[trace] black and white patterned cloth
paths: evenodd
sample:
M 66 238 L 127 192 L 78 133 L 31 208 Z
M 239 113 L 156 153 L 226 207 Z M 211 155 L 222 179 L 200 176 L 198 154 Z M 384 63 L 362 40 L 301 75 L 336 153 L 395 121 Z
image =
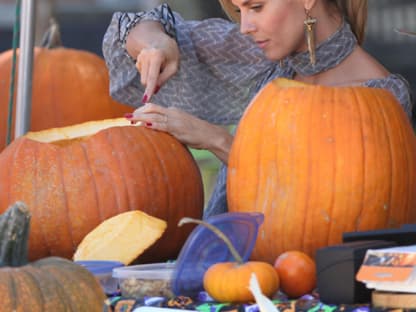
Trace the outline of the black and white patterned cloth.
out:
M 144 90 L 133 59 L 125 51 L 125 42 L 129 31 L 139 22 L 145 20 L 159 21 L 170 36 L 176 37 L 181 55 L 181 61 L 178 73 L 169 80 L 152 99 L 152 102 L 168 107 L 173 106 L 184 110 L 200 118 L 216 124 L 227 125 L 237 124 L 253 96 L 267 83 L 277 77 L 291 78 L 297 73 L 312 75 L 334 67 L 347 57 L 353 50 L 357 43 L 348 23 L 344 22 L 342 27 L 330 37 L 316 48 L 317 65 L 311 66 L 308 52 L 299 53 L 286 58 L 281 68 L 279 63 L 266 59 L 262 51 L 246 36 L 240 33 L 238 25 L 220 18 L 213 18 L 200 21 L 186 21 L 178 14 L 173 12 L 164 4 L 148 12 L 130 13 L 115 12 L 103 40 L 103 52 L 110 75 L 110 93 L 117 100 L 135 107 L 140 106 Z M 390 74 L 387 78 L 365 81 L 364 86 L 387 89 L 393 93 L 411 120 L 413 104 L 408 82 L 398 74 Z M 226 194 L 226 167 L 222 166 L 212 195 L 204 212 L 204 218 L 227 211 Z

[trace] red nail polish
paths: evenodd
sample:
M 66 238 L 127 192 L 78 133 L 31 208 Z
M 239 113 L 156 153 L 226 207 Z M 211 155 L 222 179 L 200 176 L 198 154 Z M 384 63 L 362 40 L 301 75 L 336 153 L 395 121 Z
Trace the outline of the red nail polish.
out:
M 133 114 L 131 113 L 127 113 L 123 116 L 128 119 L 129 119 L 133 117 Z
M 152 123 L 148 122 L 147 122 L 144 124 L 148 127 L 152 127 Z
M 157 85 L 154 91 L 154 94 L 157 94 L 159 92 L 160 88 L 159 84 L 158 87 Z
M 131 126 L 132 125 L 134 125 L 138 122 L 136 121 L 132 121 L 134 120 L 130 121 Z
M 148 101 L 148 97 L 145 93 L 142 99 L 142 103 L 146 103 Z

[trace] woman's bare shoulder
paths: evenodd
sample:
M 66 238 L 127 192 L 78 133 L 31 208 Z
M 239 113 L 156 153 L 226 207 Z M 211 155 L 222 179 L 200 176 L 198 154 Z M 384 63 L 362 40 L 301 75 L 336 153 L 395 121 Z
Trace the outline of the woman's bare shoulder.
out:
M 361 82 L 369 80 L 378 79 L 382 79 L 388 77 L 390 73 L 382 64 L 366 51 L 360 47 L 356 48 L 352 54 L 346 59 L 344 63 L 340 65 L 340 69 L 345 70 L 346 77 L 349 77 L 349 80 Z

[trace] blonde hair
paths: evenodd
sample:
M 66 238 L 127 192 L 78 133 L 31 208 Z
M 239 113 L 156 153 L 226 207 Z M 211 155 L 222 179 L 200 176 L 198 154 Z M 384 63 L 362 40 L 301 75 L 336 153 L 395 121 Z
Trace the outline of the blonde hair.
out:
M 368 0 L 330 0 L 330 2 L 335 4 L 342 14 L 346 16 L 347 19 L 351 26 L 352 30 L 356 37 L 359 44 L 361 45 L 364 41 L 367 18 Z M 236 7 L 232 4 L 230 0 L 219 0 L 220 3 L 224 11 L 230 19 L 236 22 L 240 22 L 240 18 L 239 14 L 236 10 Z
M 351 26 L 352 30 L 356 37 L 358 42 L 360 45 L 364 42 L 366 25 L 367 21 L 368 7 L 368 0 L 335 0 L 336 5 L 338 8 L 346 17 Z

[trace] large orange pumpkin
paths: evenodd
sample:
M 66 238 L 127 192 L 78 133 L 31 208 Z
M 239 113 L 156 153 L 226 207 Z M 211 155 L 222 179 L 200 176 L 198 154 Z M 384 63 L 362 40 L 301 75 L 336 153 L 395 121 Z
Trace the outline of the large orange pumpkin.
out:
M 50 255 L 71 258 L 77 246 L 86 235 L 103 221 L 119 213 L 130 210 L 139 210 L 166 221 L 168 225 L 164 235 L 140 257 L 141 261 L 161 261 L 175 258 L 190 233 L 190 228 L 178 229 L 177 224 L 180 218 L 185 215 L 201 218 L 203 206 L 203 193 L 202 182 L 198 166 L 187 149 L 173 137 L 165 133 L 129 125 L 127 120 L 121 118 L 86 123 L 64 128 L 52 129 L 31 133 L 17 139 L 0 154 L 0 213 L 17 200 L 25 202 L 31 210 L 32 218 L 29 246 L 29 259 L 34 260 Z M 132 240 L 145 240 L 145 237 L 131 237 Z
M 57 127 L 61 127 L 93 120 L 121 117 L 127 112 L 131 112 L 132 108 L 114 101 L 109 94 L 109 81 L 108 72 L 104 60 L 97 55 L 90 52 L 62 47 L 53 48 L 35 47 L 34 52 L 31 113 L 30 124 L 30 130 L 35 131 Z M 0 54 L 0 151 L 5 148 L 8 119 L 10 83 L 13 51 L 9 50 Z M 13 108 L 13 120 L 17 108 Z M 14 130 L 14 124 L 11 129 Z
M 238 128 L 230 154 L 227 187 L 229 207 L 230 211 L 255 211 L 264 213 L 266 219 L 259 230 L 259 235 L 252 255 L 253 259 L 268 260 L 271 264 L 278 255 L 288 250 L 302 250 L 313 256 L 317 248 L 342 242 L 342 233 L 355 231 L 397 227 L 404 223 L 416 221 L 416 138 L 409 121 L 396 99 L 386 90 L 362 87 L 329 87 L 299 84 L 283 80 L 275 80 L 267 85 L 254 99 L 245 113 Z

